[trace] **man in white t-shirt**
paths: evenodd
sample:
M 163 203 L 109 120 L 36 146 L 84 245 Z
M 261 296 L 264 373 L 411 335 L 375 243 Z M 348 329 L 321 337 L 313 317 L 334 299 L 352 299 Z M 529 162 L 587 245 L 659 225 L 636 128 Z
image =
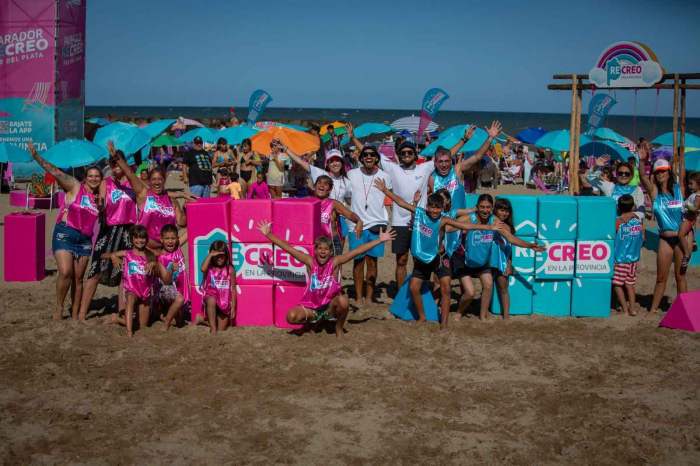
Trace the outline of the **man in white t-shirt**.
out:
M 350 243 L 350 250 L 354 249 L 377 238 L 380 230 L 386 228 L 389 222 L 388 214 L 384 205 L 385 195 L 373 184 L 376 179 L 383 179 L 388 189 L 392 188 L 391 177 L 385 172 L 377 167 L 380 157 L 379 152 L 371 145 L 366 145 L 359 154 L 360 168 L 350 170 L 347 174 L 352 194 L 351 203 L 351 210 L 359 216 L 363 224 L 363 230 L 359 240 L 355 234 L 348 235 Z M 384 256 L 384 247 L 382 243 L 366 253 L 356 257 L 354 261 L 353 276 L 355 284 L 356 298 L 359 303 L 372 302 L 377 273 L 377 258 Z M 365 278 L 367 282 L 364 297 L 362 286 Z M 365 275 L 365 263 L 368 268 Z

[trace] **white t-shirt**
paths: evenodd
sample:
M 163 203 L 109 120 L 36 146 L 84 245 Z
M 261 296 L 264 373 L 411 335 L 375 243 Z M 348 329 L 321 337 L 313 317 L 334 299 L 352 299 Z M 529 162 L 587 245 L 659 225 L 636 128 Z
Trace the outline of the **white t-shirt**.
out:
M 387 210 L 384 206 L 384 200 L 386 196 L 374 185 L 374 181 L 378 179 L 383 179 L 388 189 L 392 189 L 392 181 L 390 176 L 384 171 L 377 168 L 375 173 L 371 175 L 366 175 L 361 168 L 348 171 L 348 177 L 353 195 L 351 201 L 351 210 L 357 214 L 362 221 L 364 230 L 366 230 L 376 225 L 387 225 L 389 221 Z M 354 231 L 354 227 L 350 231 Z
M 381 157 L 382 169 L 390 175 L 393 186 L 393 192 L 409 204 L 413 204 L 413 198 L 414 194 L 417 190 L 421 190 L 421 198 L 418 206 L 425 208 L 427 201 L 427 191 L 429 179 L 434 170 L 434 160 L 416 166 L 412 169 L 405 169 L 398 165 L 383 155 Z M 411 212 L 398 206 L 396 203 L 392 203 L 392 215 L 391 226 L 408 226 L 411 219 Z
M 333 186 L 331 194 L 328 196 L 332 199 L 342 202 L 347 199 L 348 201 L 352 196 L 352 191 L 350 183 L 347 178 L 336 178 L 328 172 L 312 165 L 310 167 L 310 176 L 313 184 L 316 182 L 317 178 L 323 175 L 329 176 L 333 181 Z

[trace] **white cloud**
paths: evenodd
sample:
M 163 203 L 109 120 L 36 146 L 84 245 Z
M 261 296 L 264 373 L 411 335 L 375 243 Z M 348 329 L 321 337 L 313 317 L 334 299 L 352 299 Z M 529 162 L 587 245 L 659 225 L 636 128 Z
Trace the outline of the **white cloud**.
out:
M 589 81 L 598 87 L 604 87 L 607 83 L 607 75 L 606 71 L 600 68 L 596 67 L 589 72 Z
M 639 63 L 643 66 L 642 76 L 642 80 L 647 84 L 651 84 L 659 81 L 662 76 L 662 72 L 660 67 L 658 63 L 653 61 L 644 61 Z

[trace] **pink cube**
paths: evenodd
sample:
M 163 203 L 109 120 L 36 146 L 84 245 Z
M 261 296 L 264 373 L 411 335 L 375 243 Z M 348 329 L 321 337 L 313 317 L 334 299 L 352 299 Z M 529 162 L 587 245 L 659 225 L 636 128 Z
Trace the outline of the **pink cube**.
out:
M 272 202 L 272 213 L 273 223 L 271 229 L 272 233 L 294 245 L 301 244 L 309 244 L 314 242 L 317 237 L 323 234 L 321 227 L 321 201 L 311 198 L 304 199 L 277 199 Z
M 230 230 L 232 242 L 245 243 L 270 243 L 269 239 L 263 235 L 257 228 L 258 223 L 262 220 L 273 221 L 271 200 L 256 199 L 250 200 L 232 200 L 230 207 Z
M 270 243 L 232 243 L 232 262 L 236 272 L 237 285 L 272 285 L 273 281 L 273 245 Z
M 200 242 L 214 231 L 219 230 L 224 233 L 227 240 L 230 235 L 229 226 L 231 198 L 201 198 L 186 204 L 187 224 L 188 238 L 190 242 L 199 240 Z
M 203 296 L 199 290 L 199 286 L 192 285 L 190 286 L 191 318 L 191 322 L 194 323 L 198 315 L 205 317 L 207 317 L 203 308 Z
M 274 305 L 273 318 L 275 326 L 281 328 L 290 328 L 297 329 L 302 328 L 302 325 L 292 325 L 287 322 L 286 317 L 288 311 L 299 304 L 302 295 L 304 291 L 304 287 L 292 286 L 287 286 L 280 284 L 276 284 L 274 287 Z
M 236 326 L 268 326 L 273 325 L 273 287 L 271 284 L 265 285 L 243 285 L 237 284 L 237 309 L 234 321 Z
M 201 266 L 208 255 L 212 243 L 218 240 L 223 241 L 228 244 L 228 234 L 224 231 L 218 228 L 213 230 L 206 235 L 193 238 L 189 236 L 187 244 L 188 252 L 188 272 L 191 285 L 199 285 L 202 279 Z
M 4 220 L 5 229 L 4 246 L 4 277 L 7 282 L 18 282 L 41 281 L 45 276 L 45 258 L 44 254 L 45 240 L 45 213 L 29 213 L 15 212 L 5 215 Z
M 274 283 L 278 284 L 303 287 L 306 284 L 308 272 L 306 266 L 302 263 L 298 261 L 288 253 L 277 246 L 274 246 Z M 314 249 L 313 245 L 295 245 L 294 248 L 309 255 L 313 256 Z

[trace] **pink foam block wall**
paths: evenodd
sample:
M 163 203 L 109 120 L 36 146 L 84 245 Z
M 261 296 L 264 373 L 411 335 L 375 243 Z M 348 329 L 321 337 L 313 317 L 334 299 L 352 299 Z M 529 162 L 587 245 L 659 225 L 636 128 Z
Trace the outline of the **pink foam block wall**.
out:
M 211 231 L 217 229 L 226 232 L 227 238 L 230 234 L 229 226 L 230 220 L 230 198 L 201 198 L 194 202 L 187 203 L 186 208 L 188 238 L 190 242 L 197 241 L 206 242 L 201 239 L 210 234 Z
M 273 266 L 274 262 L 273 253 L 273 245 L 269 243 L 232 243 L 232 262 L 236 272 L 236 280 L 239 285 L 272 285 L 273 281 Z
M 45 215 L 41 213 L 24 214 L 20 212 L 8 214 L 4 217 L 4 277 L 6 282 L 19 282 L 40 281 L 45 277 L 45 257 L 44 253 L 45 237 Z
M 206 317 L 205 313 L 203 309 L 203 297 L 200 291 L 198 286 L 191 285 L 190 290 L 191 308 L 191 322 L 194 323 L 198 315 L 203 315 L 201 316 Z
M 275 284 L 281 284 L 293 286 L 299 286 L 303 287 L 306 283 L 308 274 L 306 266 L 302 263 L 298 261 L 288 253 L 277 246 L 274 246 L 274 268 L 273 272 Z M 295 245 L 294 248 L 309 255 L 313 256 L 313 245 Z
M 234 321 L 236 326 L 268 326 L 273 325 L 273 287 L 271 283 L 266 285 L 242 285 L 237 283 L 237 309 Z
M 248 243 L 270 243 L 269 239 L 263 235 L 257 228 L 258 223 L 262 220 L 273 221 L 272 204 L 271 200 L 233 200 L 230 204 L 230 229 L 231 237 L 233 242 Z
M 275 284 L 274 289 L 274 302 L 273 319 L 275 327 L 284 328 L 291 328 L 298 329 L 303 327 L 300 325 L 292 325 L 287 322 L 286 317 L 288 311 L 299 304 L 305 287 L 292 286 L 288 286 L 280 284 Z
M 311 244 L 318 236 L 322 235 L 320 219 L 321 217 L 321 202 L 315 199 L 278 199 L 272 202 L 272 212 L 273 222 L 271 230 L 273 234 L 287 241 L 293 245 Z

